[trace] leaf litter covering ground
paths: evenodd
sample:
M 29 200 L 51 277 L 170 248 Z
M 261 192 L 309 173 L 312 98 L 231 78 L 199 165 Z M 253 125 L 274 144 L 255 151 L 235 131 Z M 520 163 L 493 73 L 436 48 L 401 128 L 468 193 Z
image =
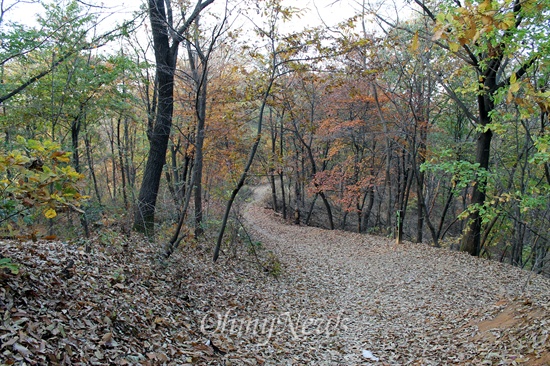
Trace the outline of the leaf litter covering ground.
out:
M 278 278 L 261 271 L 243 254 L 236 259 L 227 253 L 220 263 L 212 265 L 208 249 L 186 247 L 172 257 L 167 268 L 154 261 L 159 248 L 139 238 L 118 237 L 115 244 L 105 245 L 97 239 L 90 254 L 79 246 L 58 242 L 1 242 L 1 254 L 23 265 L 18 276 L 5 273 L 1 275 L 0 309 L 2 313 L 0 361 L 4 364 L 123 364 L 278 365 L 441 365 L 445 364 L 476 365 L 550 365 L 550 280 L 509 266 L 473 258 L 467 255 L 409 243 L 397 246 L 390 240 L 351 233 L 288 225 L 260 205 L 250 204 L 243 215 L 249 232 L 275 255 L 264 255 L 265 263 L 278 257 L 283 268 Z M 266 191 L 257 189 L 256 200 Z

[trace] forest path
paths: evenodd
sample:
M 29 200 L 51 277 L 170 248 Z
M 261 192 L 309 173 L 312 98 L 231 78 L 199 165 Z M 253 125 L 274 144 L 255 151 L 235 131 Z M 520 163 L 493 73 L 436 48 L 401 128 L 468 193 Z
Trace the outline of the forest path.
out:
M 283 272 L 278 285 L 271 294 L 274 309 L 280 313 L 279 322 L 284 323 L 284 316 L 289 316 L 286 329 L 270 335 L 269 346 L 283 364 L 325 364 L 343 365 L 366 364 L 413 364 L 430 365 L 453 364 L 510 364 L 514 362 L 535 365 L 550 364 L 548 334 L 550 325 L 550 281 L 514 267 L 424 245 L 405 243 L 397 246 L 391 239 L 334 230 L 330 231 L 318 228 L 289 225 L 271 211 L 262 207 L 263 198 L 270 193 L 268 185 L 254 188 L 253 201 L 244 209 L 244 217 L 248 231 L 281 260 Z

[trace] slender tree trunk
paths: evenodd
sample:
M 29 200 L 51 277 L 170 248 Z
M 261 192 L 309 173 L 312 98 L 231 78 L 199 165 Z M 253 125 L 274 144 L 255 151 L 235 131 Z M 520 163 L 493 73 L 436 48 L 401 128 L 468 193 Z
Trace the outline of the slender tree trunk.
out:
M 121 174 L 121 179 L 123 199 L 124 206 L 126 209 L 129 207 L 128 202 L 126 190 L 126 179 L 124 159 L 124 150 L 122 144 L 121 134 L 121 130 L 122 116 L 117 121 L 117 146 L 119 161 L 119 166 Z
M 79 111 L 77 115 L 74 119 L 71 125 L 71 139 L 73 154 L 72 156 L 73 160 L 73 166 L 76 172 L 81 173 L 80 159 L 79 140 L 82 123 L 82 119 L 85 118 L 85 104 L 81 103 L 79 107 Z
M 164 117 L 158 117 L 155 126 L 155 131 L 151 137 L 149 147 L 149 152 L 144 174 L 138 198 L 137 207 L 134 220 L 134 229 L 149 236 L 154 235 L 154 222 L 156 202 L 160 184 L 160 180 L 165 162 L 166 153 L 171 125 L 171 116 L 172 110 L 171 99 L 166 91 L 158 94 L 167 94 L 163 96 L 159 96 L 159 115 L 164 115 Z M 172 89 L 172 85 L 165 88 Z
M 71 135 L 72 145 L 73 155 L 72 153 L 73 166 L 76 172 L 80 173 L 81 171 L 80 163 L 79 158 L 79 136 L 81 123 L 79 114 L 74 120 L 71 125 Z
M 179 201 L 181 202 L 186 195 L 186 192 L 189 188 L 189 182 L 191 178 L 193 167 L 193 157 L 189 154 L 185 154 L 183 168 L 181 175 L 180 186 L 178 189 L 179 195 Z M 187 147 L 186 150 L 187 152 Z
M 368 225 L 374 204 L 375 198 L 374 186 L 375 184 L 375 171 L 374 167 L 375 163 L 375 157 L 373 153 L 371 160 L 370 176 L 371 176 L 367 190 L 368 198 L 367 208 L 365 213 L 362 216 L 361 232 L 365 232 L 368 226 Z M 373 150 L 374 152 L 374 147 Z
M 209 59 L 218 38 L 221 34 L 223 26 L 220 26 L 217 31 L 213 33 L 207 50 L 204 53 L 198 36 L 199 20 L 197 17 L 197 30 L 192 44 L 188 38 L 186 41 L 187 52 L 189 60 L 189 64 L 192 74 L 193 86 L 195 94 L 195 113 L 197 120 L 197 127 L 195 140 L 195 154 L 193 174 L 195 175 L 194 180 L 194 202 L 195 206 L 194 213 L 194 235 L 196 239 L 204 233 L 203 224 L 203 154 L 203 150 L 205 135 L 208 79 L 208 65 Z
M 279 174 L 279 181 L 281 189 L 281 198 L 282 206 L 281 211 L 282 209 L 283 219 L 286 220 L 287 218 L 287 209 L 285 188 L 284 179 L 284 172 L 282 168 L 281 167 Z
M 439 247 L 439 232 L 436 232 L 435 228 L 430 218 L 428 209 L 426 204 L 426 200 L 424 196 L 423 190 L 419 189 L 418 192 L 419 209 L 422 210 L 419 214 L 419 219 L 423 216 L 422 222 L 422 226 L 426 222 L 432 236 L 432 239 L 435 247 Z M 440 225 L 442 225 L 445 216 L 446 210 L 445 210 L 442 216 Z M 417 187 L 422 185 L 421 184 L 417 182 Z M 421 178 L 417 177 L 418 182 Z M 416 174 L 420 171 L 416 168 L 417 173 Z M 420 222 L 419 226 L 418 230 L 420 230 Z
M 379 101 L 377 89 L 375 84 L 373 84 L 373 93 L 376 104 L 380 120 L 383 126 L 383 131 L 385 136 L 386 148 L 385 180 L 384 187 L 385 185 L 386 211 L 386 230 L 391 230 L 392 204 L 391 174 L 390 176 L 391 169 L 391 141 L 388 135 L 389 133 L 386 121 L 383 115 L 381 106 Z
M 426 162 L 426 146 L 428 122 L 428 110 L 427 112 L 422 104 L 418 115 L 423 117 L 420 121 L 416 120 L 416 124 L 419 131 L 419 138 L 418 147 L 414 163 L 414 168 L 417 179 L 417 196 L 418 200 L 417 205 L 417 238 L 416 236 L 417 243 L 422 243 L 423 239 L 424 217 L 424 212 L 427 218 L 429 219 L 427 210 L 425 213 L 422 206 L 425 205 L 424 195 L 425 179 L 425 172 L 421 170 L 422 165 Z M 433 245 L 437 245 L 436 241 Z
M 138 198 L 137 207 L 134 220 L 134 229 L 149 236 L 154 235 L 154 224 L 155 208 L 160 184 L 160 180 L 165 163 L 166 155 L 172 122 L 173 102 L 173 75 L 160 68 L 159 73 L 158 111 L 155 125 L 149 140 L 149 152 Z
M 362 229 L 363 214 L 363 210 L 365 206 L 366 200 L 368 196 L 368 190 L 366 191 L 358 201 L 356 206 L 357 220 L 357 224 L 356 228 L 358 233 L 361 233 Z
M 274 171 L 270 171 L 269 176 L 269 180 L 271 191 L 272 207 L 275 212 L 278 212 L 278 206 L 276 188 Z
M 361 232 L 365 232 L 367 230 L 370 217 L 372 213 L 372 209 L 374 205 L 375 198 L 375 194 L 373 186 L 372 186 L 368 188 L 368 200 L 367 205 L 366 203 L 367 208 L 362 216 Z
M 436 234 L 436 238 L 439 240 L 440 237 L 441 239 L 442 231 L 443 227 L 447 213 L 449 210 L 453 201 L 453 195 L 454 197 L 453 190 L 449 188 L 449 193 L 440 219 Z M 434 245 L 439 246 L 435 244 L 435 242 L 434 241 Z
M 132 143 L 133 139 L 131 138 L 130 133 L 129 120 L 125 118 L 124 123 L 124 143 L 126 175 L 128 183 L 130 187 L 130 191 L 132 194 L 132 201 L 134 201 L 134 195 L 135 173 L 135 169 L 133 168 L 134 144 Z
M 167 258 L 176 250 L 183 237 L 180 236 L 181 230 L 186 217 L 187 212 L 191 197 L 192 189 L 187 189 L 187 192 L 184 198 L 183 202 L 183 206 L 181 209 L 181 214 L 178 223 L 177 227 L 170 241 L 165 245 L 164 250 L 164 257 Z M 193 186 L 195 177 L 194 174 L 190 174 L 189 188 Z
M 284 180 L 284 167 L 283 169 L 284 164 L 281 164 L 279 171 L 279 179 L 281 190 L 282 205 L 282 209 L 283 219 L 286 220 L 287 218 L 287 213 L 286 198 Z M 281 116 L 280 123 L 280 134 L 279 155 L 279 159 L 283 162 L 284 154 L 284 121 Z
M 78 115 L 74 120 L 71 126 L 71 133 L 73 153 L 73 163 L 75 171 L 79 173 L 81 172 L 80 160 L 79 141 L 79 136 L 82 123 L 82 119 L 85 118 L 85 105 L 81 103 Z M 88 238 L 90 234 L 89 231 L 88 221 L 85 213 L 82 213 L 79 217 L 86 238 Z
M 110 171 L 112 183 L 113 188 L 112 189 L 112 193 L 113 191 L 112 198 L 115 202 L 117 198 L 117 181 L 116 177 L 117 165 L 117 155 L 115 151 L 115 128 L 112 117 L 110 120 L 110 129 L 107 133 L 109 140 L 110 153 L 111 167 Z
M 424 185 L 424 172 L 418 172 L 418 180 L 416 185 L 417 195 L 418 200 L 416 209 L 418 217 L 416 225 L 416 243 L 422 243 L 422 236 L 424 229 L 424 211 L 420 197 L 424 197 L 424 191 L 423 193 Z
M 178 173 L 177 160 L 177 149 L 174 145 L 170 146 L 171 166 L 171 170 L 166 170 L 165 175 L 168 187 L 176 208 L 178 216 L 178 221 L 181 216 L 181 206 L 180 195 L 178 189 L 180 182 L 180 177 Z
M 95 166 L 92 153 L 92 149 L 90 143 L 88 132 L 86 131 L 84 136 L 84 140 L 86 151 L 87 160 L 88 160 L 89 173 L 91 177 L 93 182 L 94 190 L 95 191 L 97 200 L 100 205 L 102 204 L 101 199 L 101 194 L 99 188 L 95 171 Z
M 109 169 L 107 165 L 107 160 L 103 160 L 104 175 L 105 177 L 107 190 L 109 195 L 109 197 L 112 201 L 113 199 L 113 194 L 112 194 L 110 178 Z
M 313 212 L 315 207 L 316 201 L 319 196 L 317 192 L 314 196 L 310 206 L 310 209 L 308 210 L 308 214 L 305 221 L 305 225 L 307 226 L 311 225 L 310 224 Z
M 194 211 L 194 219 L 195 225 L 194 232 L 195 238 L 200 237 L 203 233 L 204 230 L 202 224 L 203 218 L 202 195 L 203 157 L 203 150 L 205 134 L 206 104 L 207 91 L 206 78 L 206 74 L 201 77 L 202 81 L 197 86 L 200 88 L 197 92 L 197 115 L 198 119 L 195 149 L 194 174 L 195 174 L 194 183 L 194 202 L 195 206 Z M 204 65 L 203 73 L 206 73 L 206 65 Z
M 269 114 L 270 123 L 271 141 L 271 148 L 270 165 L 268 173 L 271 190 L 272 206 L 274 211 L 278 213 L 278 207 L 276 185 L 275 179 L 277 163 L 276 148 L 277 130 L 273 120 L 273 112 L 271 108 Z
M 294 215 L 293 220 L 294 224 L 299 225 L 301 221 L 301 198 L 300 183 L 301 179 L 300 172 L 304 170 L 299 169 L 299 159 L 300 155 L 296 147 L 295 154 L 295 172 L 294 193 L 295 197 L 294 206 Z
M 543 136 L 546 134 L 546 125 L 549 118 L 549 116 L 550 108 L 546 106 L 542 105 L 540 105 L 541 110 L 540 117 L 540 135 Z M 550 163 L 546 162 L 545 164 L 544 162 L 544 174 L 546 178 L 548 184 L 550 185 Z

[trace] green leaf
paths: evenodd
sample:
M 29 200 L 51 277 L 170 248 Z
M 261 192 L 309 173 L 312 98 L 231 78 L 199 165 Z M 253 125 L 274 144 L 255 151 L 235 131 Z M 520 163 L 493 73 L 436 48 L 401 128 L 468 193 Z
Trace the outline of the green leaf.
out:
M 19 264 L 11 262 L 11 258 L 1 258 L 0 261 L 0 269 L 8 269 L 12 274 L 17 275 L 19 272 Z
M 460 44 L 459 43 L 451 42 L 449 44 L 449 49 L 453 52 L 458 52 L 459 48 L 460 48 Z

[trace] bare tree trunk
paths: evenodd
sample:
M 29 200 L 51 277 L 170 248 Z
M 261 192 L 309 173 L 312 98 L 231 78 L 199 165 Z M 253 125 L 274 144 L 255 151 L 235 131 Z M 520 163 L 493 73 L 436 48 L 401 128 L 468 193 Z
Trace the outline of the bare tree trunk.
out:
M 112 163 L 111 170 L 110 169 L 111 174 L 112 186 L 113 186 L 112 191 L 113 192 L 112 197 L 113 201 L 116 201 L 117 197 L 117 181 L 116 177 L 117 165 L 117 155 L 115 151 L 115 129 L 113 121 L 115 119 L 111 118 L 110 121 L 110 131 L 106 131 L 109 139 L 110 154 L 111 165 Z
M 194 233 L 195 238 L 199 237 L 204 233 L 203 224 L 203 150 L 205 135 L 208 79 L 208 64 L 210 56 L 219 37 L 221 36 L 226 18 L 222 19 L 222 24 L 219 28 L 215 28 L 206 51 L 203 51 L 199 37 L 199 19 L 197 16 L 195 35 L 191 42 L 190 38 L 186 39 L 186 45 L 192 77 L 195 96 L 195 115 L 197 119 L 197 126 L 195 140 L 194 165 L 193 173 L 194 175 Z
M 76 172 L 80 173 L 81 171 L 80 163 L 79 158 L 80 154 L 79 149 L 79 136 L 81 124 L 80 113 L 73 121 L 71 125 L 71 135 L 72 145 L 73 155 L 72 153 L 73 166 Z
M 424 172 L 418 172 L 417 189 L 417 228 L 416 243 L 422 243 L 423 239 L 424 216 L 423 204 L 421 201 L 420 197 L 423 197 L 423 192 L 424 180 L 425 176 Z
M 75 171 L 79 173 L 81 172 L 80 159 L 79 140 L 79 136 L 82 123 L 82 119 L 85 118 L 85 104 L 81 103 L 79 108 L 79 112 L 77 116 L 73 121 L 71 125 L 71 133 L 73 153 L 73 163 Z M 88 238 L 90 234 L 89 230 L 88 221 L 85 212 L 79 215 L 80 221 L 86 238 Z
M 194 180 L 194 224 L 195 222 L 194 235 L 196 239 L 203 234 L 204 230 L 202 226 L 203 217 L 202 196 L 203 154 L 203 149 L 205 133 L 206 103 L 206 75 L 204 75 L 203 80 L 204 82 L 197 93 L 198 100 L 197 101 L 197 115 L 198 119 L 196 140 L 195 149 L 194 172 L 195 177 Z M 203 72 L 206 73 L 206 64 Z
M 306 218 L 305 223 L 306 226 L 310 225 L 311 220 L 313 212 L 315 207 L 316 201 L 319 196 L 317 192 L 314 196 L 310 206 L 310 209 L 308 210 L 308 214 Z
M 276 186 L 275 180 L 276 168 L 278 164 L 276 157 L 276 147 L 277 131 L 276 126 L 273 120 L 273 112 L 270 108 L 269 116 L 270 122 L 271 144 L 271 148 L 270 165 L 268 173 L 268 177 L 271 188 L 272 207 L 275 212 L 278 212 L 278 206 Z
M 177 147 L 173 145 L 170 147 L 171 165 L 171 169 L 165 172 L 165 176 L 167 181 L 167 185 L 177 210 L 178 220 L 181 216 L 181 208 L 182 204 L 180 198 L 179 188 L 180 182 L 180 174 L 178 173 L 177 162 L 177 152 L 179 148 L 179 140 Z
M 381 106 L 379 101 L 377 89 L 375 84 L 373 84 L 373 93 L 374 97 L 377 107 L 379 117 L 383 125 L 383 130 L 385 135 L 386 149 L 385 179 L 385 183 L 384 184 L 385 188 L 386 208 L 386 229 L 391 231 L 392 204 L 392 200 L 391 177 L 390 173 L 391 171 L 391 141 L 388 136 L 389 132 L 387 126 L 387 122 L 383 115 Z
M 282 168 L 279 173 L 279 181 L 281 189 L 281 195 L 282 209 L 283 219 L 287 220 L 287 209 L 285 188 L 284 181 L 284 172 Z
M 178 224 L 174 233 L 170 241 L 165 245 L 163 254 L 165 258 L 169 258 L 172 253 L 176 250 L 180 243 L 184 239 L 180 235 L 186 216 L 191 197 L 191 194 L 193 190 L 189 188 L 187 191 L 185 198 L 184 196 L 183 206 L 181 210 L 181 215 L 179 219 Z M 193 187 L 195 175 L 194 174 L 190 175 L 189 187 Z
M 106 182 L 106 185 L 109 196 L 110 199 L 113 200 L 113 195 L 112 193 L 110 180 L 109 169 L 107 165 L 107 160 L 104 159 L 103 162 L 104 174 Z
M 119 160 L 119 164 L 121 175 L 121 179 L 123 199 L 124 206 L 126 209 L 129 207 L 128 202 L 126 190 L 126 179 L 124 159 L 124 149 L 122 145 L 121 132 L 121 127 L 122 117 L 120 116 L 117 121 L 117 147 Z
M 281 190 L 282 203 L 282 207 L 283 219 L 287 220 L 287 211 L 285 190 L 284 181 L 284 173 L 283 164 L 280 168 L 279 173 L 279 179 Z M 280 137 L 279 154 L 282 162 L 284 155 L 284 121 L 281 116 L 280 123 Z
M 278 212 L 278 206 L 276 189 L 274 172 L 272 170 L 269 175 L 269 181 L 271 189 L 271 195 L 272 203 L 272 207 L 275 212 Z
M 93 182 L 94 190 L 95 191 L 97 200 L 100 205 L 102 204 L 101 199 L 101 195 L 98 184 L 97 179 L 95 172 L 95 166 L 93 158 L 92 151 L 88 134 L 88 132 L 86 132 L 84 136 L 84 140 L 86 151 L 87 160 L 88 160 L 89 173 L 91 177 Z
M 300 174 L 301 169 L 299 169 L 299 157 L 300 155 L 297 148 L 295 151 L 295 172 L 294 193 L 295 197 L 294 204 L 294 211 L 293 220 L 294 224 L 299 225 L 301 221 L 301 200 L 300 183 L 299 183 L 301 179 Z

